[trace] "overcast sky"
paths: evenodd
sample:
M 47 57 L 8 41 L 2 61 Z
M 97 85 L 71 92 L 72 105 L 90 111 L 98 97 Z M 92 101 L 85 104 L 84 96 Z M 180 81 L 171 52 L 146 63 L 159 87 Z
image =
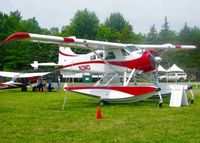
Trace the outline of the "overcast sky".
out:
M 199 16 L 200 12 L 200 0 L 0 0 L 0 11 L 5 13 L 9 13 L 11 11 L 19 10 L 23 18 L 26 19 L 36 17 L 37 20 L 42 28 L 58 27 L 60 28 L 65 25 L 69 24 L 74 15 L 77 10 L 82 10 L 86 8 L 90 11 L 94 11 L 98 17 L 101 22 L 104 22 L 107 17 L 113 12 L 120 12 L 124 17 L 133 27 L 135 32 L 148 33 L 151 26 L 155 24 L 158 31 L 162 26 L 164 22 L 164 17 L 167 16 L 171 29 L 178 31 L 183 28 L 184 23 L 187 22 L 188 26 L 193 27 L 195 26 L 200 27 L 200 20 Z

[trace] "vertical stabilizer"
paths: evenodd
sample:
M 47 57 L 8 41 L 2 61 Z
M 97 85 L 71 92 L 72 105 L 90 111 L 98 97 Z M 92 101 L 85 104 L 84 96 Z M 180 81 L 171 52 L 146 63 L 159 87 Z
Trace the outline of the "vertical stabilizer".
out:
M 58 64 L 65 64 L 71 62 L 74 58 L 78 56 L 78 55 L 73 52 L 70 47 L 59 47 L 59 57 Z

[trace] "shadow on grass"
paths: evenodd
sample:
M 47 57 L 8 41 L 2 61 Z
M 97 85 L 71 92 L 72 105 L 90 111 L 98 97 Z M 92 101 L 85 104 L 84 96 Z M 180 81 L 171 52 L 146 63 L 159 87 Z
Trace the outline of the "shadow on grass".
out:
M 63 110 L 79 110 L 81 108 L 86 108 L 90 109 L 97 108 L 99 104 L 99 100 L 91 99 L 84 100 L 86 99 L 80 100 L 81 99 L 77 100 L 79 101 L 70 99 L 65 104 L 65 109 Z M 158 99 L 148 99 L 144 101 L 142 101 L 131 103 L 107 103 L 100 107 L 123 107 L 121 108 L 130 107 L 140 107 L 138 108 L 149 107 L 156 108 L 156 106 L 159 101 Z M 58 103 L 55 105 L 48 108 L 51 110 L 62 110 L 63 102 L 65 100 L 57 100 Z M 167 106 L 169 105 L 169 101 L 167 99 L 166 102 L 164 101 L 163 105 Z
M 0 95 L 1 93 L 2 92 L 4 93 L 2 94 L 11 93 L 17 93 L 22 92 L 17 88 L 13 88 L 15 89 L 4 89 L 0 91 Z
M 0 113 L 4 113 L 15 112 L 15 109 L 13 108 L 2 108 L 4 109 L 0 108 Z

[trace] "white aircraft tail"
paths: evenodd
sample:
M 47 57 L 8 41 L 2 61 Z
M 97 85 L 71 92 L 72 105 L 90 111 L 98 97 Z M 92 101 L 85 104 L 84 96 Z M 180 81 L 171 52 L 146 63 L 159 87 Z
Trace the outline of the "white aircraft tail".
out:
M 65 63 L 69 61 L 72 61 L 73 58 L 77 56 L 78 56 L 78 55 L 74 53 L 71 49 L 72 48 L 66 47 L 59 47 L 59 56 L 58 63 L 61 64 Z
M 64 64 L 68 63 L 72 63 L 75 57 L 79 56 L 73 52 L 69 47 L 59 47 L 59 51 L 58 64 L 52 62 L 50 63 L 38 63 L 38 61 L 33 61 L 35 62 L 30 65 L 35 69 L 33 70 L 37 70 L 39 66 L 42 66 L 55 67 L 55 68 L 63 65 Z

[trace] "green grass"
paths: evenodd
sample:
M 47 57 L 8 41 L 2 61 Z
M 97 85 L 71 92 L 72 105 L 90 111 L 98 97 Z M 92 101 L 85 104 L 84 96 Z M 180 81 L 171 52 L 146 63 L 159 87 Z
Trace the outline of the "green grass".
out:
M 193 143 L 200 142 L 200 95 L 197 90 L 195 93 L 196 97 L 194 104 L 186 107 L 176 108 L 169 108 L 169 99 L 164 99 L 164 104 L 162 108 L 156 108 L 155 106 L 158 99 L 149 99 L 142 102 L 131 104 L 113 104 L 100 107 L 104 118 L 101 120 L 97 120 L 96 115 L 97 105 L 99 101 L 96 99 L 69 92 L 67 94 L 67 102 L 64 110 L 62 111 L 63 100 L 66 93 L 62 91 L 58 92 L 22 92 L 18 89 L 13 90 L 0 90 L 0 143 L 15 142 L 23 143 L 21 142 L 54 143 L 59 142 L 63 143 L 72 142 L 137 142 L 150 142 L 154 143 L 167 142 Z

